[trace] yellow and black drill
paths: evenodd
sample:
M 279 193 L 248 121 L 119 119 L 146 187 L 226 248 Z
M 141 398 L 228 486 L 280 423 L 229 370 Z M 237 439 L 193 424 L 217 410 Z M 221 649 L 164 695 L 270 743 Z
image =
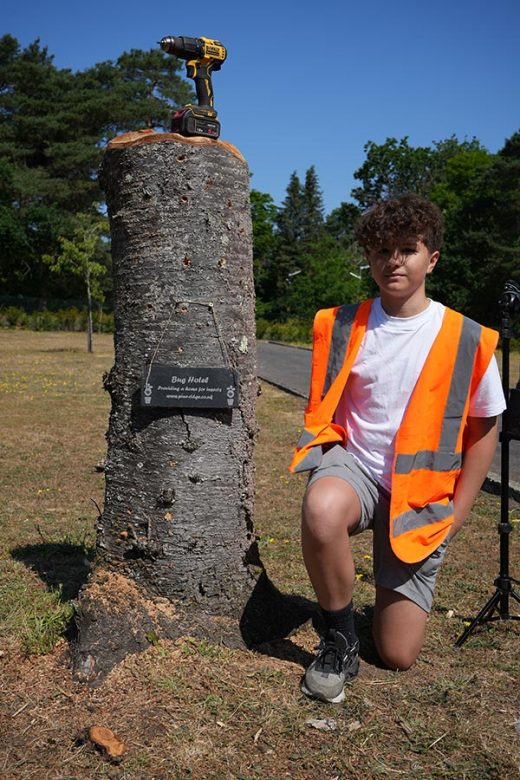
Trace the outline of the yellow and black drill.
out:
M 215 109 L 211 79 L 211 72 L 220 69 L 227 56 L 227 49 L 218 41 L 203 37 L 195 38 L 180 36 L 168 36 L 163 38 L 158 42 L 164 51 L 187 61 L 186 65 L 188 77 L 194 79 L 198 103 L 197 107 L 190 104 L 173 113 L 171 131 L 187 136 L 203 136 L 217 139 L 220 134 L 220 124 L 217 119 L 217 113 Z

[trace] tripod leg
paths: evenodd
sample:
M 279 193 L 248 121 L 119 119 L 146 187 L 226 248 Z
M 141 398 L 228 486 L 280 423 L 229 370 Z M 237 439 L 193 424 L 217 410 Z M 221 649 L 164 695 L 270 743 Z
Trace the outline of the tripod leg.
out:
M 491 597 L 461 636 L 456 642 L 455 644 L 458 648 L 463 644 L 479 623 L 484 622 L 493 612 L 497 607 L 501 595 L 500 591 L 497 590 Z

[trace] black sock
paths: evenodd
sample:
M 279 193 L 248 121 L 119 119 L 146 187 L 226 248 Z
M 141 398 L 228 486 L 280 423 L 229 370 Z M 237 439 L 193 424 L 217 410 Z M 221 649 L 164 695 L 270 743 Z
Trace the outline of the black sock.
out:
M 350 646 L 357 641 L 357 635 L 355 629 L 354 620 L 353 605 L 352 600 L 347 606 L 341 609 L 332 611 L 328 611 L 321 608 L 321 610 L 324 620 L 326 632 L 330 629 L 334 629 L 340 632 L 347 640 Z

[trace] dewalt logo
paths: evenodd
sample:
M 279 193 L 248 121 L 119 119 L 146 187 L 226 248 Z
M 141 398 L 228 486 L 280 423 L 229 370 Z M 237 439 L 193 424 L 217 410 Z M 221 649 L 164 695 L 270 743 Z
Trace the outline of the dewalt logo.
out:
M 206 46 L 206 54 L 212 56 L 216 56 L 214 57 L 221 58 L 223 55 L 223 49 L 219 47 L 211 46 Z

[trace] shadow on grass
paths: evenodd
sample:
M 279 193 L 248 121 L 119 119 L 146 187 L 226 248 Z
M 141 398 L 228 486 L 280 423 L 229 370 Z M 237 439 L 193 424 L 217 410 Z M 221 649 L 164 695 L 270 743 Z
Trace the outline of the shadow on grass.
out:
M 240 620 L 240 633 L 246 646 L 264 655 L 300 664 L 303 668 L 312 660 L 312 656 L 306 651 L 287 639 L 291 634 L 313 618 L 317 609 L 317 604 L 309 599 L 292 594 L 285 594 L 278 590 L 269 578 L 265 570 L 262 570 Z
M 65 602 L 76 598 L 82 585 L 86 583 L 90 569 L 90 562 L 89 558 L 95 551 L 80 544 L 68 542 L 49 542 L 16 547 L 11 550 L 11 556 L 38 574 L 42 581 L 51 589 L 60 591 L 60 601 Z
M 317 633 L 317 644 L 323 631 L 319 609 L 317 602 L 292 594 L 284 594 L 275 587 L 264 571 L 260 576 L 240 621 L 240 629 L 242 637 L 247 647 L 263 654 L 283 660 L 299 664 L 305 669 L 315 656 L 288 639 L 290 635 L 310 620 Z M 360 656 L 366 663 L 379 667 L 383 667 L 372 639 L 371 629 L 373 617 L 373 607 L 367 606 L 355 614 L 356 628 L 360 641 Z

